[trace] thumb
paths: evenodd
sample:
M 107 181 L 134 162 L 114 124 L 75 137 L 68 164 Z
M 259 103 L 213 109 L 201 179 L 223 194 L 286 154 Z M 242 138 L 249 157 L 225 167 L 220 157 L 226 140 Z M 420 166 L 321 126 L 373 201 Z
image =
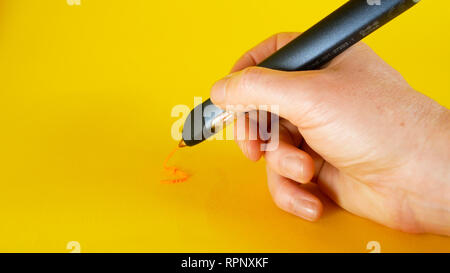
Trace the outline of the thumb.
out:
M 289 120 L 294 124 L 298 125 L 299 117 L 302 117 L 311 110 L 325 97 L 324 92 L 331 88 L 327 84 L 330 80 L 325 70 L 290 72 L 281 71 L 258 67 L 249 67 L 245 69 L 229 75 L 215 83 L 211 91 L 211 99 L 214 104 L 224 109 L 240 112 L 244 112 L 256 109 L 265 110 L 267 106 L 274 105 L 278 106 L 280 116 Z

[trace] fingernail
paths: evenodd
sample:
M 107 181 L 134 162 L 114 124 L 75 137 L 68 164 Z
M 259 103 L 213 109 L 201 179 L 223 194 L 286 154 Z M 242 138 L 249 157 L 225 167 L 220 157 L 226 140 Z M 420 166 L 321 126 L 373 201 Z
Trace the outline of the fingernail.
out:
M 319 217 L 320 212 L 320 208 L 318 204 L 309 200 L 305 199 L 295 199 L 293 202 L 293 206 L 294 214 L 300 217 L 310 221 L 316 221 Z
M 294 180 L 302 182 L 304 177 L 304 167 L 299 157 L 294 155 L 290 155 L 292 156 L 288 156 L 283 159 L 282 160 L 281 166 L 283 170 L 285 173 L 285 175 Z M 309 181 L 304 181 L 304 182 L 308 182 Z
M 225 86 L 226 88 L 226 83 L 229 79 L 231 76 L 231 74 L 227 76 L 216 82 L 213 86 L 211 92 L 211 100 L 212 100 L 214 104 L 220 104 L 224 102 L 225 100 L 226 93 Z

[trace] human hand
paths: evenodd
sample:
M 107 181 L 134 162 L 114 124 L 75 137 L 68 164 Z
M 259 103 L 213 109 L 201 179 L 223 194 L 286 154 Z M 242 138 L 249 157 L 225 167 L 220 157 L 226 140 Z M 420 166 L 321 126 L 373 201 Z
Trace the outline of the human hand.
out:
M 366 44 L 358 43 L 337 57 L 321 70 L 294 72 L 277 71 L 254 66 L 300 34 L 298 33 L 280 33 L 266 40 L 245 54 L 232 69 L 232 74 L 217 82 L 212 88 L 211 97 L 213 103 L 222 108 L 238 105 L 244 105 L 235 111 L 253 111 L 252 105 L 279 105 L 280 131 L 278 148 L 273 151 L 260 151 L 261 140 L 238 140 L 238 144 L 248 158 L 255 161 L 264 155 L 267 165 L 267 173 L 269 189 L 275 202 L 280 208 L 310 221 L 318 220 L 322 212 L 322 203 L 318 198 L 304 188 L 302 184 L 316 182 L 321 190 L 343 208 L 355 214 L 402 231 L 418 233 L 425 232 L 450 235 L 450 111 L 427 97 L 412 89 L 399 73 L 382 60 Z

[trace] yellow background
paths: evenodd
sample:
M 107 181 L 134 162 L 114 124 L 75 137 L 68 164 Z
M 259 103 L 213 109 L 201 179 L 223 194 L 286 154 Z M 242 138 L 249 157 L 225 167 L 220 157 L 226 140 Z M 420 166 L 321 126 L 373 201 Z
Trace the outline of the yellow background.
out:
M 176 118 L 170 116 L 172 107 L 178 104 L 193 106 L 193 96 L 208 97 L 210 87 L 215 80 L 227 74 L 234 61 L 247 49 L 276 32 L 304 30 L 345 2 L 328 0 L 209 0 L 205 1 L 99 0 L 81 0 L 81 6 L 69 6 L 65 0 L 3 0 L 0 6 L 0 251 L 23 251 L 70 252 L 65 247 L 70 240 L 80 242 L 82 252 L 116 251 L 219 252 L 298 252 L 321 251 L 368 252 L 365 245 L 370 241 L 379 241 L 382 252 L 413 251 L 450 251 L 450 238 L 428 235 L 410 235 L 389 229 L 352 215 L 327 202 L 324 218 L 313 224 L 290 215 L 276 208 L 269 195 L 265 181 L 264 162 L 252 163 L 244 158 L 232 141 L 214 141 L 177 153 L 173 162 L 195 174 L 186 184 L 164 185 L 159 183 L 162 160 L 178 143 L 171 138 L 170 129 Z M 449 28 L 450 2 L 445 0 L 425 0 L 366 40 L 381 56 L 401 72 L 412 86 L 448 107 L 450 103 L 450 45 Z

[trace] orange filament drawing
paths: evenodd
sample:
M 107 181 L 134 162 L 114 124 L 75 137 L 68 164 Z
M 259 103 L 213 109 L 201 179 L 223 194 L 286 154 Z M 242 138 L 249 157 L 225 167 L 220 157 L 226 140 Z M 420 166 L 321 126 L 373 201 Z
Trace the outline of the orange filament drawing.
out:
M 167 166 L 168 162 L 173 156 L 178 149 L 180 147 L 177 147 L 168 155 L 163 164 L 163 168 L 164 168 L 166 174 L 172 178 L 167 179 L 163 179 L 162 178 L 161 183 L 167 183 L 172 184 L 179 183 L 187 181 L 190 176 L 187 172 L 183 171 L 178 168 L 174 166 Z

